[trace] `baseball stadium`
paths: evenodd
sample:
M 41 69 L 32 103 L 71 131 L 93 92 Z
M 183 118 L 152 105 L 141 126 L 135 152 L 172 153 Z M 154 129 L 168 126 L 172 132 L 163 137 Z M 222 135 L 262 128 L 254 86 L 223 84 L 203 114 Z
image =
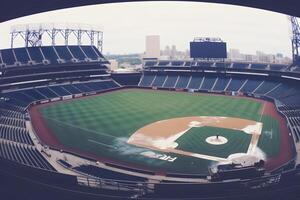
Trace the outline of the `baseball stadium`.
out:
M 207 48 L 215 48 L 214 52 L 221 51 L 225 42 L 207 38 L 198 38 L 191 42 L 191 60 L 174 60 L 144 59 L 142 70 L 128 73 L 114 73 L 108 67 L 110 63 L 102 52 L 103 32 L 90 27 L 74 28 L 60 28 L 43 24 L 38 25 L 44 34 L 59 30 L 63 34 L 71 33 L 91 36 L 91 44 L 41 45 L 42 36 L 37 34 L 36 29 L 37 25 L 16 26 L 11 38 L 22 37 L 27 42 L 25 47 L 0 49 L 0 162 L 1 192 L 6 199 L 21 199 L 25 196 L 29 199 L 146 199 L 268 199 L 297 198 L 300 183 L 299 172 L 300 161 L 298 155 L 300 135 L 300 56 L 295 54 L 291 65 L 267 63 L 239 62 L 225 60 L 226 55 L 207 54 Z M 300 29 L 296 17 L 289 17 L 294 28 L 296 37 L 300 36 Z M 298 48 L 299 41 L 293 39 L 293 45 Z

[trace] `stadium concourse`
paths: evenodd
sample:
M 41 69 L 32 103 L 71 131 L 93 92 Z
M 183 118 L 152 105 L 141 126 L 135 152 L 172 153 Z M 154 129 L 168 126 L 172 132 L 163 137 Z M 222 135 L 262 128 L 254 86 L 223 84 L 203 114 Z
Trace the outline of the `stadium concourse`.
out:
M 249 198 L 294 197 L 299 185 L 299 160 L 298 156 L 300 133 L 300 110 L 299 65 L 291 68 L 282 65 L 255 63 L 234 63 L 207 61 L 146 61 L 142 73 L 111 74 L 107 67 L 108 62 L 95 46 L 45 46 L 0 50 L 1 77 L 0 82 L 1 93 L 0 108 L 0 158 L 1 178 L 8 188 L 18 187 L 18 194 L 6 189 L 5 194 L 12 199 L 21 194 L 32 200 L 48 191 L 46 198 L 56 198 L 66 195 L 70 199 L 78 198 L 91 199 L 196 199 L 229 199 Z M 178 162 L 192 161 L 202 163 L 195 168 L 202 168 L 204 172 L 211 164 L 206 157 L 191 158 L 179 153 L 194 152 L 194 156 L 201 154 L 209 155 L 211 148 L 215 148 L 214 157 L 225 159 L 236 153 L 251 153 L 256 145 L 263 151 L 261 155 L 266 155 L 266 170 L 259 174 L 251 174 L 252 166 L 249 171 L 229 170 L 228 180 L 213 180 L 209 173 L 199 173 L 191 166 L 180 167 L 180 171 L 171 167 Z M 158 160 L 161 165 L 151 166 L 151 162 L 139 162 L 130 154 L 114 157 L 108 149 L 113 147 L 110 138 L 118 136 L 122 139 L 124 133 L 133 138 L 125 141 L 128 145 L 135 144 L 134 151 L 142 146 L 147 149 L 140 156 Z M 184 117 L 175 123 L 182 123 L 175 132 L 164 132 L 168 137 L 157 138 L 150 130 L 157 125 L 161 130 L 164 123 L 168 124 L 178 117 Z M 228 141 L 220 145 L 214 145 L 204 141 L 217 137 Z M 94 146 L 86 144 L 83 136 L 95 137 L 102 140 L 93 139 Z M 193 146 L 190 141 L 202 141 L 202 145 Z M 99 130 L 111 130 L 108 135 Z M 120 123 L 109 123 L 110 118 Z M 171 163 L 166 167 L 159 169 L 167 162 Z M 147 145 L 140 138 L 148 139 Z M 229 152 L 222 150 L 226 145 Z M 100 120 L 91 122 L 97 116 Z M 104 109 L 100 112 L 95 108 Z M 166 140 L 168 145 L 162 145 Z

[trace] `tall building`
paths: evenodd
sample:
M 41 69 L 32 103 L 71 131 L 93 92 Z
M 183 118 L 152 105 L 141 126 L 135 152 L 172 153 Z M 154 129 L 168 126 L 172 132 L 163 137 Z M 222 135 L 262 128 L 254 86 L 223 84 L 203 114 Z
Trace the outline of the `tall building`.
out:
M 160 36 L 158 35 L 149 35 L 147 36 L 146 37 L 146 50 L 144 58 L 155 58 L 159 59 L 160 55 Z

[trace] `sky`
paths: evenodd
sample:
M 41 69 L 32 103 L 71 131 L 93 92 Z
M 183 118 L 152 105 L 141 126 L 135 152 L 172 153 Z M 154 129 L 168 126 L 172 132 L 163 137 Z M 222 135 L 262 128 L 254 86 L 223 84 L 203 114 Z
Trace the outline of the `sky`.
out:
M 176 45 L 177 49 L 184 51 L 189 48 L 189 43 L 195 37 L 220 37 L 223 41 L 227 42 L 227 49 L 233 48 L 238 49 L 243 53 L 253 54 L 257 51 L 262 51 L 266 53 L 282 53 L 287 56 L 291 57 L 291 41 L 290 43 L 291 31 L 290 24 L 286 15 L 268 11 L 238 6 L 208 3 L 192 2 L 135 2 L 131 3 L 117 3 L 88 6 L 65 9 L 37 14 L 8 21 L 0 24 L 0 49 L 10 47 L 10 39 L 9 32 L 12 25 L 32 23 L 79 23 L 96 25 L 100 27 L 104 33 L 104 37 L 103 52 L 113 54 L 143 53 L 145 50 L 145 35 L 160 35 L 161 49 L 168 45 Z

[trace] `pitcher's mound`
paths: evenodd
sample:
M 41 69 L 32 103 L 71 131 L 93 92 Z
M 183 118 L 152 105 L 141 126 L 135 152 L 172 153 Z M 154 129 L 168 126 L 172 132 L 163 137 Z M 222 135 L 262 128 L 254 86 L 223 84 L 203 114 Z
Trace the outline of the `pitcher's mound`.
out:
M 228 141 L 225 137 L 221 136 L 211 136 L 207 138 L 206 137 L 206 142 L 213 145 L 222 145 L 227 143 Z

